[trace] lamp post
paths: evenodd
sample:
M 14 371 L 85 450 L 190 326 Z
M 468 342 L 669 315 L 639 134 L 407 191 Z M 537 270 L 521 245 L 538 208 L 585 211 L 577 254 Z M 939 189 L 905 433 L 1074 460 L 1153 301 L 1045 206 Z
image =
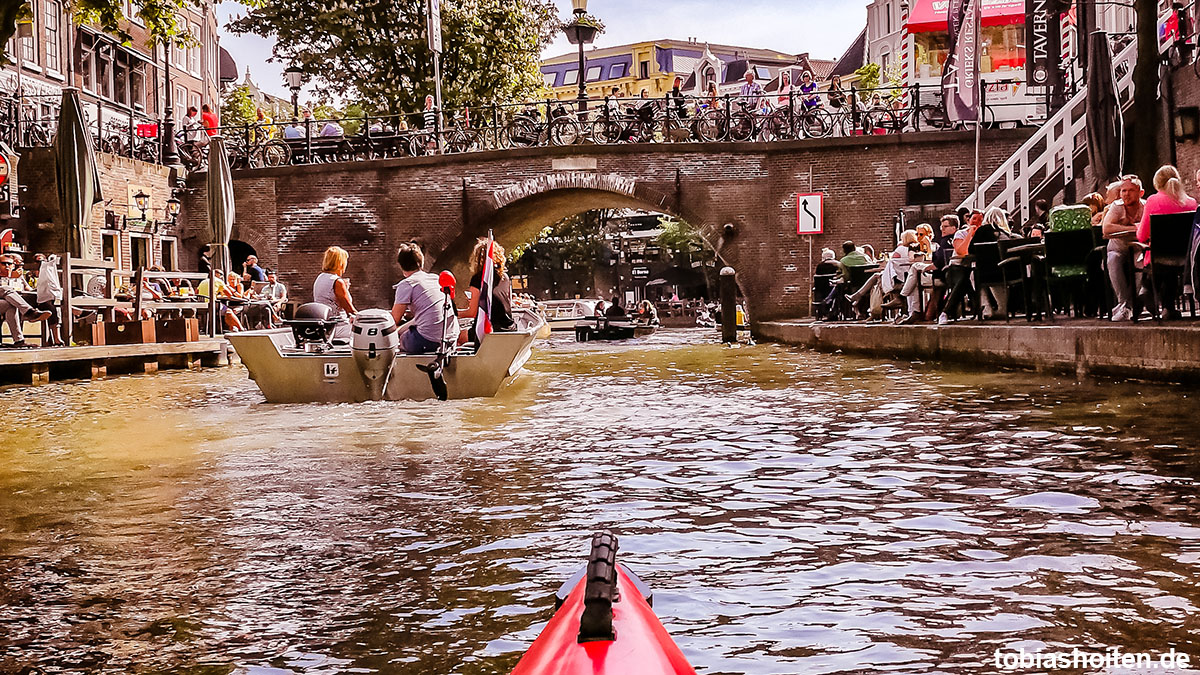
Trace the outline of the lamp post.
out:
M 165 136 L 162 140 L 162 156 L 164 165 L 171 166 L 179 163 L 179 158 L 176 147 L 174 130 L 175 124 L 173 117 L 173 103 L 171 79 L 171 57 L 172 41 L 168 38 L 165 43 L 164 53 L 165 69 L 164 81 L 165 93 L 163 132 Z
M 586 85 L 587 79 L 584 46 L 592 42 L 599 31 L 596 26 L 584 22 L 587 12 L 587 0 L 572 0 L 574 15 L 574 20 L 564 26 L 564 31 L 569 41 L 579 46 L 578 67 L 578 106 L 580 112 L 587 112 L 587 92 Z
M 286 69 L 284 73 L 286 81 L 292 93 L 293 113 L 293 119 L 299 119 L 298 102 L 298 95 L 301 87 L 303 75 L 302 69 L 294 65 Z

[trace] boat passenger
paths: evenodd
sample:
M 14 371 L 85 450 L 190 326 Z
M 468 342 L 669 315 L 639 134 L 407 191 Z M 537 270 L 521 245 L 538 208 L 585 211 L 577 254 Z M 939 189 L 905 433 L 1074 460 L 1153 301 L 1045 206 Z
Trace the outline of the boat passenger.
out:
M 511 280 L 505 270 L 505 250 L 497 243 L 493 242 L 493 265 L 492 296 L 489 316 L 493 331 L 502 332 L 515 330 L 515 324 L 512 317 Z M 471 255 L 472 269 L 472 276 L 469 283 L 470 291 L 470 300 L 468 308 L 459 312 L 459 318 L 475 318 L 478 313 L 478 303 L 481 292 L 484 265 L 489 240 L 480 237 Z M 479 342 L 473 326 L 468 337 L 471 342 Z
M 594 317 L 604 317 L 605 315 L 606 303 L 602 300 L 598 300 L 595 305 L 594 312 Z
M 324 304 L 332 309 L 331 317 L 340 320 L 333 333 L 333 338 L 348 339 L 351 335 L 350 320 L 357 312 L 349 290 L 350 280 L 343 277 L 348 261 L 348 252 L 339 247 L 333 245 L 325 251 L 322 264 L 322 270 L 314 282 L 313 291 L 314 302 Z
M 455 340 L 459 334 L 458 318 L 453 314 L 447 315 L 444 295 L 437 275 L 422 271 L 424 260 L 422 252 L 416 244 L 406 243 L 399 247 L 397 259 L 405 278 L 394 286 L 396 290 L 392 314 L 398 326 L 403 324 L 405 316 L 411 314 L 411 319 L 400 337 L 401 348 L 405 354 L 422 354 L 436 352 L 444 340 Z
M 620 297 L 614 296 L 608 308 L 605 312 L 605 317 L 611 319 L 616 319 L 623 320 L 628 318 L 624 309 L 620 304 Z

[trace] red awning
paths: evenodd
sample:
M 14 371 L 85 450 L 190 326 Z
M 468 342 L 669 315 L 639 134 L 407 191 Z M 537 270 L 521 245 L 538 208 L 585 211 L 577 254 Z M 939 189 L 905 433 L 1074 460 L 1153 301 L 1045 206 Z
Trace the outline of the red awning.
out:
M 950 0 L 916 0 L 914 8 L 910 15 L 907 29 L 909 33 L 914 33 L 949 30 L 947 18 Z M 982 0 L 982 22 L 984 26 L 997 26 L 1024 23 L 1025 13 L 1025 0 Z

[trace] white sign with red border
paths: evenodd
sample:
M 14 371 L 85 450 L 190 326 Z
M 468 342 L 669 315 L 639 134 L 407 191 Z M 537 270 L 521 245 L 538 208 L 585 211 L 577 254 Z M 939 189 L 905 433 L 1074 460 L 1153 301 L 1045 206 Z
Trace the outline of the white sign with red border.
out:
M 797 204 L 797 235 L 810 235 L 823 234 L 824 207 L 825 193 L 810 193 L 808 194 L 797 194 L 796 198 Z

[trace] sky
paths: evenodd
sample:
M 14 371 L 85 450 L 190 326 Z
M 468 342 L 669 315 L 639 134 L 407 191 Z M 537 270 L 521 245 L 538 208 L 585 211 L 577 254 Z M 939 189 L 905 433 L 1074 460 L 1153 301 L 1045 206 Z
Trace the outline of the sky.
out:
M 772 49 L 788 53 L 808 52 L 814 58 L 839 58 L 865 25 L 867 1 L 863 0 L 666 0 L 589 0 L 588 11 L 605 22 L 606 32 L 597 38 L 596 45 L 600 47 L 660 39 L 685 39 L 694 37 L 703 42 Z M 288 64 L 270 63 L 271 41 L 254 36 L 238 36 L 223 32 L 221 42 L 238 64 L 240 81 L 249 65 L 253 81 L 263 90 L 286 99 L 291 97 L 281 74 Z M 544 51 L 545 58 L 575 51 L 564 37 L 559 37 Z M 245 11 L 235 3 L 218 3 L 216 8 L 223 25 L 232 16 Z M 564 20 L 571 14 L 571 0 L 554 0 Z M 300 100 L 308 100 L 303 92 Z

